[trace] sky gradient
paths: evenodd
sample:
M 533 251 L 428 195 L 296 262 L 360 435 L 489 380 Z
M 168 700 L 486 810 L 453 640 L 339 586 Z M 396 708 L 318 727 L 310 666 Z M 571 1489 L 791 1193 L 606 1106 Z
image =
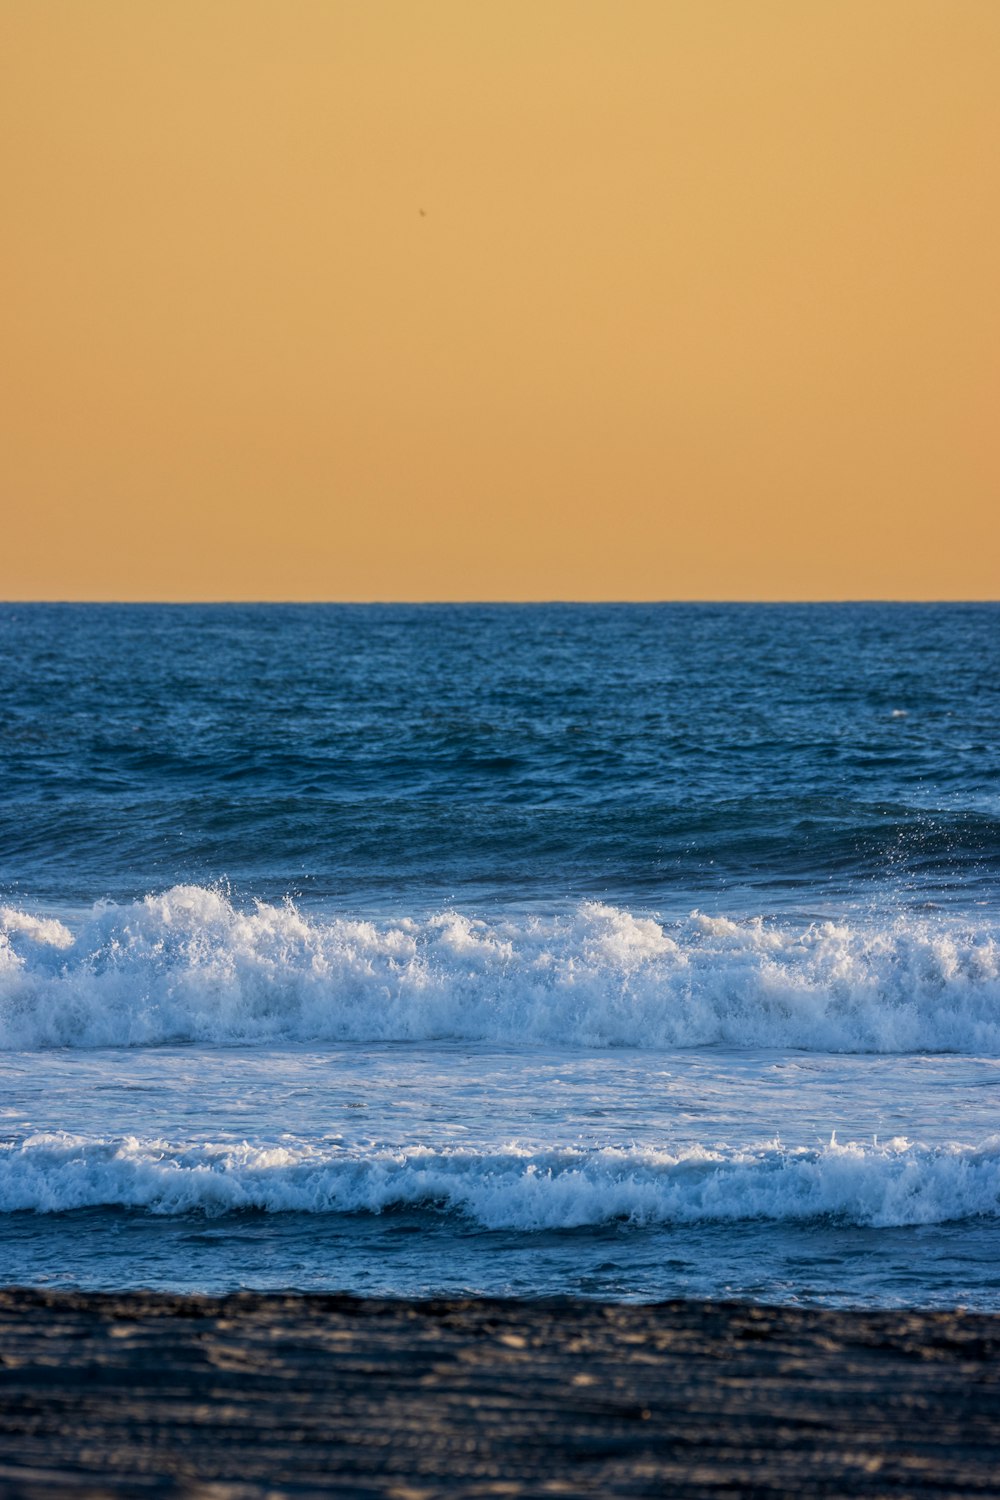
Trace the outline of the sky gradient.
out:
M 992 0 L 545 0 L 5 0 L 0 15 L 0 140 L 6 211 L 0 246 L 3 357 L 0 372 L 0 597 L 11 599 L 600 599 L 997 598 L 1000 588 L 1000 4 Z

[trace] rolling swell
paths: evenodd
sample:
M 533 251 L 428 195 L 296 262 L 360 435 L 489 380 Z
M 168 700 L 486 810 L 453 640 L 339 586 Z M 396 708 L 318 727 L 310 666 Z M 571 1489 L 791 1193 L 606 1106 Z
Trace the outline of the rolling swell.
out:
M 128 905 L 99 905 L 75 928 L 10 907 L 0 910 L 0 1045 L 10 1048 L 155 1046 L 180 1042 L 245 1045 L 289 1041 L 426 1041 L 449 1039 L 516 1045 L 654 1048 L 676 1046 L 778 1047 L 837 1052 L 961 1051 L 1000 1057 L 1000 934 L 991 923 L 903 917 L 886 923 L 733 921 L 699 914 L 667 924 L 611 906 L 587 902 L 563 917 L 506 916 L 482 921 L 451 911 L 427 918 L 377 921 L 311 917 L 289 903 L 240 909 L 217 890 L 181 885 Z
M 338 785 L 321 764 L 299 786 L 294 769 L 276 760 L 268 775 L 234 785 L 227 774 L 193 774 L 180 783 L 151 776 L 153 787 L 100 785 L 90 773 L 87 788 L 55 786 L 0 807 L 0 887 L 10 900 L 23 870 L 31 870 L 30 898 L 91 901 L 96 891 L 124 900 L 167 882 L 210 884 L 221 871 L 237 885 L 277 900 L 289 889 L 321 898 L 349 893 L 365 906 L 405 890 L 414 904 L 453 899 L 456 890 L 496 897 L 609 892 L 613 900 L 662 902 L 735 885 L 760 892 L 759 905 L 815 893 L 851 896 L 861 887 L 899 888 L 950 900 L 993 895 L 1000 872 L 1000 818 L 988 810 L 905 800 L 834 797 L 820 790 L 777 797 L 753 785 L 743 796 L 724 795 L 719 787 L 686 789 L 696 761 L 691 753 L 666 787 L 638 790 L 633 781 L 598 772 L 587 795 L 561 801 L 549 796 L 537 776 L 520 785 L 468 787 L 456 776 L 422 795 L 392 786 L 392 768 L 382 765 L 377 786 Z
M 829 1218 L 877 1228 L 926 1225 L 1000 1214 L 1000 1136 L 975 1145 L 952 1144 L 934 1149 L 905 1140 L 789 1149 L 773 1142 L 740 1148 L 694 1146 L 671 1150 L 630 1147 L 528 1149 L 512 1145 L 480 1151 L 464 1148 L 349 1148 L 313 1143 L 180 1145 L 131 1137 L 98 1140 L 50 1133 L 0 1147 L 0 1212 L 54 1213 L 97 1208 L 145 1210 L 163 1216 L 261 1211 L 269 1213 L 370 1214 L 403 1208 L 461 1215 L 482 1229 L 535 1231 L 575 1229 L 623 1220 L 638 1225 L 727 1223 L 744 1221 L 803 1222 Z
M 861 889 L 912 893 L 958 905 L 995 897 L 1000 876 L 1000 808 L 997 803 L 998 606 L 868 606 L 9 606 L 0 612 L 0 900 L 87 903 L 105 895 L 126 901 L 168 884 L 230 882 L 272 900 L 291 890 L 369 911 L 384 902 L 426 912 L 437 904 L 602 896 L 618 903 L 684 908 L 723 889 L 735 914 L 792 904 L 814 911 L 814 893 L 852 901 Z

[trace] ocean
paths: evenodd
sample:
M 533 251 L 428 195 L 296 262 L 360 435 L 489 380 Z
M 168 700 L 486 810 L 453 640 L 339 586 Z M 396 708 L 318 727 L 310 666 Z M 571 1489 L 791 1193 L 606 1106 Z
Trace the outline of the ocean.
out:
M 0 1247 L 6 1284 L 223 1291 L 237 1288 L 598 1297 L 621 1301 L 733 1296 L 767 1302 L 1000 1309 L 1000 605 L 0 606 Z

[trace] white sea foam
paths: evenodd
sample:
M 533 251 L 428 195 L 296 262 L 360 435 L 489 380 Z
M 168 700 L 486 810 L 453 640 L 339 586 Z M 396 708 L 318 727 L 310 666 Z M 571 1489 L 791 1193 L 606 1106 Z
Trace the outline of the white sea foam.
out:
M 0 1148 L 0 1212 L 50 1213 L 101 1207 L 141 1209 L 160 1215 L 261 1211 L 273 1213 L 354 1214 L 406 1207 L 461 1214 L 482 1228 L 524 1230 L 569 1229 L 622 1220 L 639 1225 L 834 1219 L 874 1227 L 910 1226 L 1000 1215 L 1000 1136 L 978 1144 L 933 1148 L 905 1141 L 788 1149 L 775 1142 L 738 1149 L 695 1147 L 672 1151 L 636 1147 L 529 1149 L 512 1144 L 491 1150 L 372 1147 L 365 1150 L 307 1143 L 179 1145 L 134 1137 L 98 1140 L 62 1134 L 40 1134 Z
M 669 926 L 607 905 L 585 903 L 569 916 L 474 919 L 451 911 L 430 918 L 378 922 L 309 916 L 290 904 L 240 909 L 215 890 L 180 886 L 129 906 L 102 905 L 74 927 L 7 909 L 0 911 L 0 1045 L 10 1048 L 151 1046 L 180 1040 L 216 1044 L 291 1041 L 464 1039 L 512 1044 L 655 1047 L 717 1045 L 895 1053 L 926 1050 L 1000 1055 L 1000 932 L 989 926 L 904 918 L 886 924 L 737 922 L 697 914 Z

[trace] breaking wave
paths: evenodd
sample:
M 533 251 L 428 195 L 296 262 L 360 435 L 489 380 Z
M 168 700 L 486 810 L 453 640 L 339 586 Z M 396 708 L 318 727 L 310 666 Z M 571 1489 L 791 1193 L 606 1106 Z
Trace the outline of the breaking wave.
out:
M 957 1051 L 1000 1056 L 1000 933 L 987 925 L 903 917 L 887 925 L 829 922 L 796 925 L 756 919 L 738 922 L 697 914 L 670 925 L 592 902 L 563 917 L 516 916 L 482 921 L 452 911 L 421 920 L 368 921 L 308 916 L 289 903 L 241 909 L 216 890 L 182 886 L 129 905 L 100 905 L 75 926 L 8 908 L 0 909 L 0 1045 L 8 1048 L 153 1046 L 181 1042 L 240 1044 L 299 1041 L 423 1041 L 450 1039 L 516 1044 L 646 1047 L 689 1046 L 774 1047 L 841 1052 Z
M 0 1212 L 56 1213 L 89 1208 L 139 1209 L 166 1216 L 262 1211 L 267 1213 L 374 1214 L 401 1207 L 459 1214 L 483 1229 L 532 1231 L 581 1228 L 619 1220 L 641 1225 L 832 1219 L 873 1227 L 916 1226 L 1000 1214 L 1000 1136 L 974 1146 L 955 1144 L 934 1149 L 904 1140 L 786 1149 L 776 1142 L 741 1149 L 694 1147 L 673 1151 L 636 1147 L 531 1149 L 510 1145 L 494 1150 L 371 1147 L 366 1149 L 297 1143 L 266 1146 L 226 1144 L 179 1145 L 133 1137 L 99 1140 L 60 1134 L 42 1134 L 0 1148 Z

